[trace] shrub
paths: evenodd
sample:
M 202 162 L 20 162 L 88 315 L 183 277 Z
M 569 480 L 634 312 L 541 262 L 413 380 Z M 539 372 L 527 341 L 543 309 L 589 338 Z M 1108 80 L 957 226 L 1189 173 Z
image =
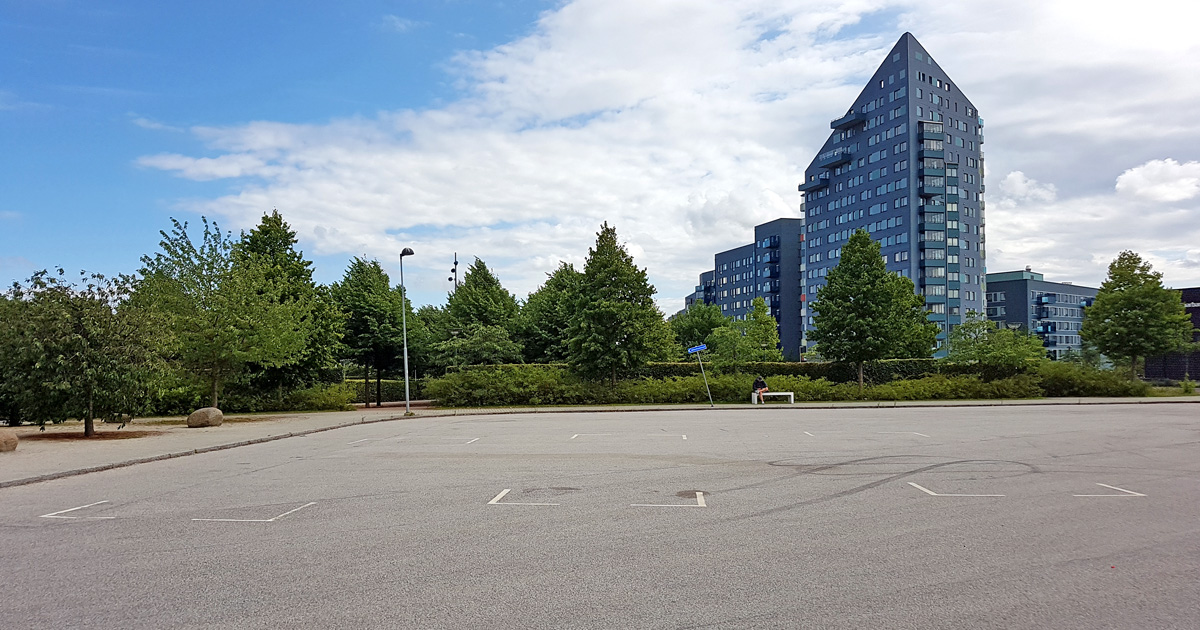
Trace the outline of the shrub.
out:
M 1111 397 L 1144 396 L 1150 392 L 1150 385 L 1139 380 L 1132 380 L 1111 370 L 1101 370 L 1074 363 L 1054 362 L 1045 362 L 1037 368 L 1037 374 L 1040 378 L 1042 389 L 1047 397 Z
M 349 382 L 332 384 L 318 385 L 290 393 L 285 400 L 287 410 L 304 411 L 336 411 L 352 409 L 351 403 L 354 399 L 355 393 Z
M 1183 394 L 1191 394 L 1195 393 L 1195 388 L 1196 384 L 1191 380 L 1189 375 L 1185 373 L 1184 378 L 1180 383 L 1180 386 Z

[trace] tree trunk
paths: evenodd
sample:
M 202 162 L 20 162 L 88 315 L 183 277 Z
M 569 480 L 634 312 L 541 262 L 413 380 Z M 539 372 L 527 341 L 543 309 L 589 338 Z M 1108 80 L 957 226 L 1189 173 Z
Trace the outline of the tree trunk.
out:
M 94 414 L 93 393 L 89 387 L 88 397 L 87 413 L 84 422 L 84 433 L 85 437 L 90 437 L 95 434 L 94 425 Z
M 861 394 L 863 390 L 864 386 L 864 362 L 860 361 L 858 364 L 858 377 L 859 393 Z
M 369 364 L 365 360 L 363 365 L 364 371 L 364 395 L 365 409 L 370 407 L 371 390 L 370 385 L 370 369 Z
M 219 408 L 218 404 L 219 400 L 219 391 L 220 381 L 218 376 L 214 373 L 212 378 L 211 401 L 211 406 L 215 408 Z
M 381 371 L 377 366 L 376 371 L 376 406 L 377 408 L 382 406 L 381 377 Z
M 1131 357 L 1131 380 L 1135 381 L 1138 379 L 1137 372 L 1137 368 L 1138 356 Z

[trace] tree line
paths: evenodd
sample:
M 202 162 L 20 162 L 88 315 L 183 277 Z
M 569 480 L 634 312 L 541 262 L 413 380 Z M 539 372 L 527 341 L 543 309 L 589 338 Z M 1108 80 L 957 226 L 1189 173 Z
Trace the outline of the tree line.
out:
M 357 257 L 350 261 L 341 280 L 325 287 L 314 282 L 312 265 L 297 248 L 295 233 L 276 210 L 238 237 L 203 218 L 198 231 L 175 219 L 161 237 L 158 252 L 143 257 L 137 272 L 112 278 L 82 272 L 75 278 L 63 270 L 41 271 L 0 295 L 0 419 L 10 424 L 82 419 L 90 436 L 95 419 L 112 420 L 157 413 L 184 413 L 198 406 L 236 407 L 253 398 L 257 408 L 286 408 L 292 395 L 342 382 L 347 374 L 373 382 L 378 405 L 384 378 L 399 376 L 403 360 L 403 323 L 406 319 L 410 367 L 415 375 L 437 375 L 468 365 L 514 363 L 564 363 L 578 376 L 612 382 L 649 362 L 681 359 L 686 345 L 707 339 L 724 361 L 779 360 L 777 327 L 761 300 L 747 321 L 734 321 L 712 306 L 668 322 L 652 300 L 656 291 L 607 223 L 602 225 L 582 270 L 564 262 L 523 302 L 507 290 L 483 261 L 476 258 L 444 304 L 415 308 L 377 260 Z
M 162 231 L 159 251 L 143 257 L 137 273 L 110 278 L 97 274 L 41 271 L 0 295 L 0 419 L 11 424 L 82 419 L 89 435 L 95 418 L 110 420 L 157 413 L 184 413 L 198 406 L 247 406 L 280 409 L 295 405 L 297 393 L 320 398 L 323 389 L 343 381 L 348 371 L 368 384 L 374 378 L 376 404 L 380 404 L 383 378 L 397 376 L 403 362 L 403 322 L 407 321 L 409 363 L 415 375 L 436 376 L 470 365 L 518 363 L 565 364 L 576 376 L 612 384 L 648 363 L 684 360 L 686 348 L 705 343 L 707 357 L 720 369 L 752 362 L 781 361 L 777 323 L 760 297 L 741 321 L 726 317 L 717 305 L 694 304 L 668 321 L 652 300 L 656 291 L 607 223 L 603 224 L 581 270 L 563 262 L 523 302 L 510 293 L 482 260 L 476 258 L 444 304 L 415 308 L 377 260 L 354 257 L 340 281 L 326 287 L 313 281 L 312 265 L 297 248 L 296 234 L 276 210 L 237 238 L 203 218 L 200 234 L 190 234 L 188 224 L 173 220 L 170 231 Z M 860 230 L 843 246 L 842 257 L 811 305 L 815 323 L 809 334 L 821 358 L 855 365 L 861 388 L 865 363 L 891 358 L 927 358 L 933 355 L 938 328 L 926 318 L 924 301 L 908 278 L 887 271 L 878 243 Z M 1161 276 L 1133 252 L 1123 252 L 1112 264 L 1094 304 L 1086 310 L 1081 336 L 1095 351 L 1135 369 L 1141 358 L 1179 349 L 1191 340 L 1192 328 L 1178 295 L 1161 285 Z M 1013 366 L 1046 356 L 1040 340 L 1026 331 L 1006 330 L 974 313 L 949 333 L 951 361 Z

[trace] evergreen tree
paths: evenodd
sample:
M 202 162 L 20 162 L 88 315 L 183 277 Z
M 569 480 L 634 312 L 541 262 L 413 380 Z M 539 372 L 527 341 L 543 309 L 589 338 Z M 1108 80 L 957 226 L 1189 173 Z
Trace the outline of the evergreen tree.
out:
M 463 281 L 450 295 L 448 301 L 448 310 L 460 326 L 480 325 L 485 326 L 499 326 L 512 331 L 519 310 L 516 298 L 502 287 L 500 282 L 482 260 L 476 258 L 466 271 Z
M 828 273 L 826 285 L 819 289 L 812 307 L 814 313 L 814 327 L 809 338 L 816 343 L 821 355 L 835 361 L 855 363 L 857 367 L 859 386 L 863 387 L 863 367 L 865 362 L 890 358 L 929 357 L 932 353 L 938 329 L 936 325 L 928 321 L 923 309 L 924 298 L 914 293 L 913 283 L 907 278 L 888 271 L 880 253 L 880 245 L 872 240 L 866 231 L 859 229 L 850 238 L 842 249 L 839 264 Z
M 234 261 L 232 239 L 228 233 L 222 234 L 216 224 L 203 219 L 204 229 L 199 246 L 193 243 L 187 232 L 187 224 L 172 219 L 173 228 L 170 234 L 162 231 L 161 252 L 143 258 L 142 278 L 132 302 L 140 308 L 148 308 L 162 318 L 171 337 L 162 340 L 186 370 L 207 382 L 213 407 L 218 406 L 222 386 L 229 378 L 239 375 L 248 364 L 278 367 L 298 362 L 308 342 L 309 328 L 303 324 L 311 315 L 311 305 L 284 298 L 287 285 L 263 262 L 249 257 Z
M 977 313 L 972 312 L 963 323 L 955 327 L 949 334 L 949 348 L 948 359 L 953 362 L 978 365 L 1006 372 L 1019 370 L 1038 360 L 1046 357 L 1046 351 L 1041 340 L 1036 336 L 1024 331 L 1002 328 L 996 323 Z
M 716 305 L 707 305 L 700 302 L 695 302 L 669 320 L 676 337 L 682 348 L 688 348 L 705 343 L 710 334 L 718 328 L 727 325 L 730 321 L 721 311 L 720 307 Z
M 235 264 L 257 264 L 264 268 L 267 280 L 279 284 L 279 301 L 301 303 L 308 316 L 299 324 L 308 330 L 308 341 L 297 363 L 277 367 L 250 365 L 251 382 L 257 389 L 274 389 L 282 396 L 283 390 L 308 386 L 318 382 L 336 366 L 344 319 L 327 288 L 317 286 L 312 279 L 312 263 L 304 258 L 303 253 L 296 250 L 297 237 L 277 210 L 268 215 L 264 215 L 259 225 L 248 233 L 243 233 L 240 241 L 233 250 Z
M 411 305 L 404 299 L 400 289 L 389 287 L 389 278 L 378 261 L 355 257 L 346 271 L 343 280 L 332 288 L 333 296 L 339 308 L 347 317 L 343 341 L 348 355 L 364 367 L 364 380 L 366 384 L 366 401 L 369 407 L 369 379 L 373 368 L 376 378 L 376 404 L 381 406 L 382 374 L 403 359 L 403 325 L 401 308 L 409 308 L 407 322 L 411 325 L 409 333 L 420 326 L 420 321 L 411 315 Z
M 618 241 L 616 230 L 605 223 L 598 234 L 596 245 L 589 252 L 570 329 L 568 362 L 577 373 L 587 377 L 609 377 L 614 385 L 619 374 L 642 366 L 650 361 L 674 358 L 678 353 L 674 334 L 653 301 L 654 287 L 649 284 L 645 270 L 637 268 L 632 258 Z
M 1115 362 L 1129 362 L 1131 378 L 1137 378 L 1138 360 L 1180 349 L 1192 340 L 1193 327 L 1178 292 L 1163 287 L 1160 272 L 1153 271 L 1151 265 L 1133 251 L 1122 251 L 1109 267 L 1108 276 L 1102 285 L 1092 305 L 1084 310 L 1084 319 L 1080 332 L 1080 337 Z
M 578 297 L 583 275 L 568 263 L 560 263 L 559 267 L 552 273 L 544 284 L 531 294 L 521 309 L 518 321 L 516 339 L 523 344 L 525 360 L 531 363 L 550 363 L 566 361 L 568 353 L 568 331 Z
M 444 368 L 474 365 L 520 363 L 522 359 L 522 347 L 510 338 L 506 330 L 498 326 L 484 326 L 476 325 L 467 328 L 464 332 L 454 336 L 449 340 L 434 345 L 432 349 L 434 354 L 434 363 Z

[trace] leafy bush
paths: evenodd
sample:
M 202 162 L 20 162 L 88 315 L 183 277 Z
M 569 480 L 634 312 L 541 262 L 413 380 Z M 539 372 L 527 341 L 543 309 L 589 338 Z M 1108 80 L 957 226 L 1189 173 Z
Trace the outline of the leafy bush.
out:
M 393 402 L 405 400 L 405 381 L 401 379 L 382 379 L 380 389 L 383 402 Z M 364 382 L 360 380 L 350 380 L 346 382 L 352 389 L 353 394 L 352 403 L 363 403 L 367 401 L 364 391 Z M 424 395 L 423 387 L 424 379 L 409 379 L 409 400 L 423 399 Z M 376 381 L 372 379 L 369 386 L 370 402 L 376 403 Z
M 1150 392 L 1150 385 L 1139 380 L 1132 380 L 1113 371 L 1096 369 L 1081 364 L 1058 362 L 1045 362 L 1036 369 L 1045 396 L 1052 397 L 1112 397 L 1145 396 Z
M 298 411 L 336 411 L 352 409 L 351 403 L 354 399 L 355 393 L 349 382 L 314 386 L 293 392 L 286 398 L 287 409 Z
M 1189 375 L 1185 373 L 1184 378 L 1180 383 L 1180 386 L 1183 394 L 1191 394 L 1195 393 L 1195 389 L 1196 385 L 1194 381 L 1191 380 Z

